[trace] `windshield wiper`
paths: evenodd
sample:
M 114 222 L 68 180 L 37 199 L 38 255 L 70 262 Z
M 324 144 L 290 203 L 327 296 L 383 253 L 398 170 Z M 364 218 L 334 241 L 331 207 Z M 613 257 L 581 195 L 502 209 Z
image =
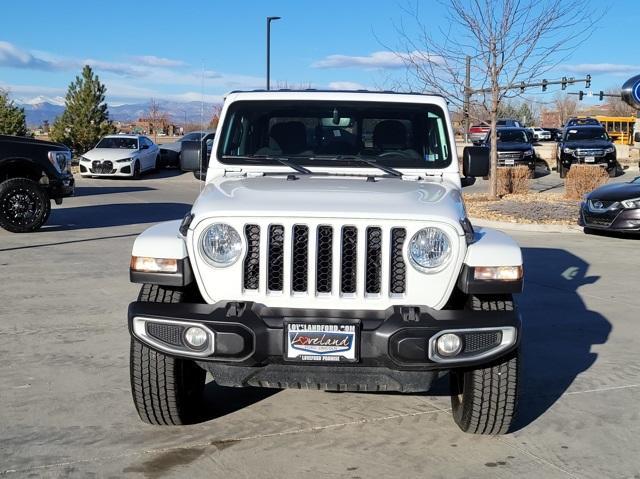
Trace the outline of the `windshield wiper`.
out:
M 297 163 L 293 162 L 290 158 L 286 157 L 275 156 L 265 155 L 226 155 L 222 158 L 235 159 L 240 159 L 248 161 L 252 161 L 256 162 L 266 160 L 271 160 L 279 163 L 292 169 L 301 174 L 312 174 L 312 171 Z
M 334 157 L 335 160 L 357 161 L 368 165 L 378 169 L 392 176 L 397 177 L 402 177 L 403 173 L 395 169 L 388 166 L 377 163 L 376 161 L 370 158 L 353 155 L 339 155 Z

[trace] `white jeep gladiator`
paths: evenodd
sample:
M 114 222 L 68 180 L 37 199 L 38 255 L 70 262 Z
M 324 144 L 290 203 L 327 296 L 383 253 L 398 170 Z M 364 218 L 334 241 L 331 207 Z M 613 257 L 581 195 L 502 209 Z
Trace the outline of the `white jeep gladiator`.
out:
M 226 98 L 206 172 L 195 172 L 207 183 L 186 218 L 150 227 L 137 238 L 133 247 L 130 280 L 143 284 L 138 300 L 129 305 L 128 317 L 131 340 L 131 379 L 134 404 L 142 420 L 154 424 L 188 424 L 203 416 L 203 390 L 207 371 L 218 385 L 353 391 L 398 391 L 408 393 L 427 391 L 436 378 L 449 372 L 453 418 L 463 431 L 482 434 L 506 433 L 514 419 L 518 388 L 519 354 L 521 322 L 511 294 L 521 292 L 523 283 L 522 256 L 519 246 L 505 234 L 485 228 L 473 228 L 466 214 L 460 187 L 489 172 L 488 152 L 485 148 L 469 147 L 464 150 L 462 178 L 446 101 L 441 96 L 376 92 L 305 91 L 231 92 Z

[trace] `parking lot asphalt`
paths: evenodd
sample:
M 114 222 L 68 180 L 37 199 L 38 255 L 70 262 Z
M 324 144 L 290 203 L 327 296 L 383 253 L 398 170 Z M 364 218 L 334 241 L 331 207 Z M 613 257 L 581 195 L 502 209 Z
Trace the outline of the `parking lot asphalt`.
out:
M 414 395 L 221 388 L 210 382 L 205 390 L 210 408 L 208 421 L 190 427 L 160 428 L 143 424 L 137 417 L 130 396 L 128 362 L 129 338 L 125 319 L 127 304 L 137 296 L 138 287 L 128 282 L 129 255 L 136 235 L 155 222 L 181 217 L 189 208 L 201 184 L 190 175 L 167 172 L 137 180 L 78 180 L 77 196 L 54 208 L 49 223 L 39 232 L 21 236 L 0 230 L 0 475 L 4 477 L 249 477 L 253 478 L 310 477 L 368 478 L 557 477 L 640 477 L 638 442 L 640 435 L 640 337 L 638 279 L 640 265 L 638 240 L 559 233 L 512 233 L 525 252 L 526 291 L 517 298 L 524 320 L 522 385 L 519 419 L 514 433 L 498 437 L 471 436 L 458 431 L 450 416 L 446 381 L 439 382 L 430 394 Z

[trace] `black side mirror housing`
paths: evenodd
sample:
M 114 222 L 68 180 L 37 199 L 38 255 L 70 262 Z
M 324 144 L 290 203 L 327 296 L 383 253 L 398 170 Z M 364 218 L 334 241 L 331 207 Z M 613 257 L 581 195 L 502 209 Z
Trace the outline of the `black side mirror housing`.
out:
M 193 173 L 194 177 L 199 180 L 201 181 L 205 181 L 206 180 L 207 172 L 206 170 L 194 170 Z
M 208 166 L 208 157 L 206 147 L 206 143 L 197 140 L 195 141 L 183 141 L 181 144 L 180 162 L 182 171 L 191 171 L 195 172 L 201 170 L 205 173 Z
M 489 175 L 490 167 L 490 150 L 488 147 L 480 146 L 473 146 L 469 147 L 465 147 L 463 151 L 463 177 L 484 177 Z
M 476 178 L 474 177 L 461 177 L 461 185 L 463 188 L 465 187 L 474 185 L 476 181 Z

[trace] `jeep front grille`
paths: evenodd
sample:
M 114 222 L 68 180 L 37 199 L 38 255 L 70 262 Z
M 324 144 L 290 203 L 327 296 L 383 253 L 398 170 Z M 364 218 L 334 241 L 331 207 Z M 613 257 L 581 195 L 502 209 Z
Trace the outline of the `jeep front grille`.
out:
M 372 226 L 361 229 L 351 225 L 320 225 L 312 227 L 295 223 L 288 232 L 283 225 L 268 225 L 268 239 L 261 244 L 260 226 L 255 224 L 248 224 L 243 227 L 247 246 L 243 266 L 243 286 L 245 290 L 259 290 L 260 275 L 264 274 L 260 269 L 261 256 L 266 258 L 266 290 L 271 293 L 301 294 L 334 294 L 336 286 L 340 295 L 353 296 L 359 293 L 358 284 L 363 285 L 365 294 L 379 296 L 383 290 L 383 281 L 387 282 L 389 295 L 403 295 L 406 291 L 406 267 L 403 255 L 403 249 L 406 237 L 406 229 L 398 227 L 389 228 L 385 235 L 382 227 Z M 315 266 L 314 285 L 310 286 L 309 265 Z M 334 264 L 338 264 L 339 274 L 334 282 Z M 359 249 L 364 247 L 364 256 L 359 256 Z M 285 264 L 289 272 L 285 274 Z M 388 276 L 383 278 L 384 270 Z M 383 266 L 383 257 L 387 263 Z M 266 251 L 261 251 L 262 244 Z M 383 254 L 386 247 L 388 254 Z

